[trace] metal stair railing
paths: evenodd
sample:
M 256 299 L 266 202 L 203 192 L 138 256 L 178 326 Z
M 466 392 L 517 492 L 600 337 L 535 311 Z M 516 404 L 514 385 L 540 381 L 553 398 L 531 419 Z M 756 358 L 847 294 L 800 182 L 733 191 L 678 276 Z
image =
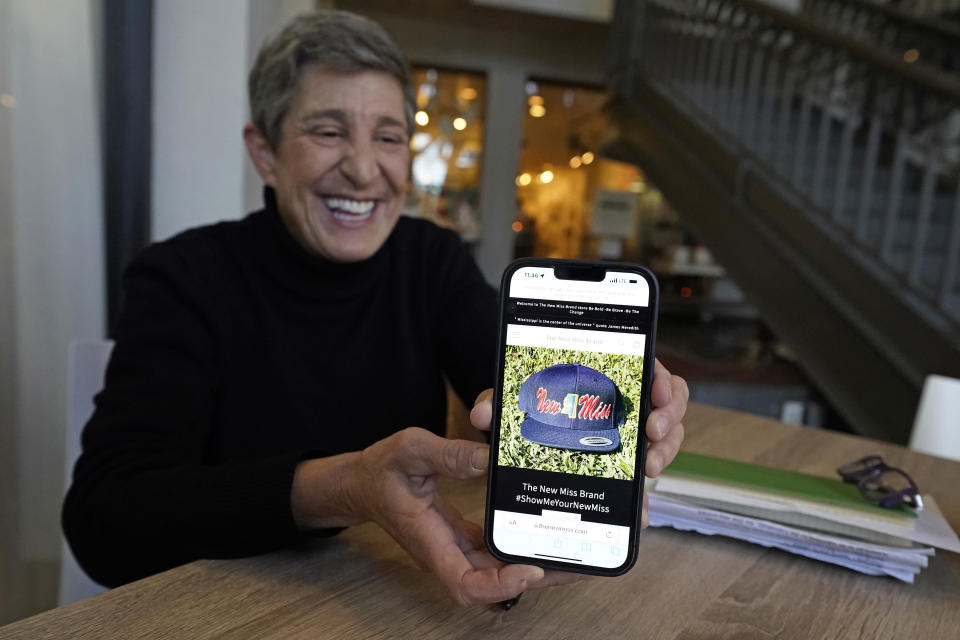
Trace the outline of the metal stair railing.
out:
M 932 17 L 960 10 L 960 0 L 903 0 L 898 3 L 898 8 L 917 16 L 925 16 Z
M 863 42 L 903 57 L 905 62 L 931 66 L 950 72 L 960 74 L 960 25 L 931 16 L 919 15 L 901 7 L 863 0 L 802 0 L 802 15 L 820 26 L 858 41 Z
M 919 301 L 956 332 L 960 319 L 960 81 L 938 71 L 904 62 L 901 58 L 829 31 L 805 19 L 750 0 L 657 0 L 645 2 L 636 22 L 636 70 L 679 98 L 691 113 L 742 147 L 816 204 L 806 215 L 856 246 L 859 253 L 903 288 L 904 295 Z

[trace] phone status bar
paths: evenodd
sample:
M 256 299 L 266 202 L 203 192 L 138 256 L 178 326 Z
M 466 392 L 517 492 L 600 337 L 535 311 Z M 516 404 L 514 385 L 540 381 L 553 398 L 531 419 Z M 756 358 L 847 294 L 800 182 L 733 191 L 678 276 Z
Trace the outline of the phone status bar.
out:
M 556 278 L 553 268 L 543 267 L 522 267 L 513 274 L 510 281 L 509 296 L 516 298 L 561 300 L 576 302 L 638 306 L 649 306 L 649 286 L 646 280 L 637 273 L 618 271 L 608 271 L 603 281 L 588 281 Z

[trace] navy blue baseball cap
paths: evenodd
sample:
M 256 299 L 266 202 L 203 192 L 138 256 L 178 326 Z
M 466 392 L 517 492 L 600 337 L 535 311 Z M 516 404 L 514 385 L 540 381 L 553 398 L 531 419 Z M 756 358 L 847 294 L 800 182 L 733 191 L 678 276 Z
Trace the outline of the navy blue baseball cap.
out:
M 611 452 L 620 446 L 619 428 L 626 420 L 622 395 L 614 382 L 598 371 L 578 363 L 553 365 L 531 375 L 521 384 L 518 396 L 519 409 L 527 414 L 521 428 L 521 436 L 529 441 L 551 447 L 571 450 L 595 452 Z

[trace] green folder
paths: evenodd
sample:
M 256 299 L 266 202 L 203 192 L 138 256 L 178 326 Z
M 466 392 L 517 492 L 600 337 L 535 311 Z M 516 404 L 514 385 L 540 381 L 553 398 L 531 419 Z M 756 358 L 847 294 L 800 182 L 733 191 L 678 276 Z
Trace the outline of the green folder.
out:
M 827 478 L 804 473 L 680 451 L 665 472 L 670 474 L 786 495 L 791 497 L 825 502 L 835 505 L 891 516 L 917 517 L 915 511 L 905 504 L 892 508 L 882 507 L 864 498 L 857 487 L 838 478 Z

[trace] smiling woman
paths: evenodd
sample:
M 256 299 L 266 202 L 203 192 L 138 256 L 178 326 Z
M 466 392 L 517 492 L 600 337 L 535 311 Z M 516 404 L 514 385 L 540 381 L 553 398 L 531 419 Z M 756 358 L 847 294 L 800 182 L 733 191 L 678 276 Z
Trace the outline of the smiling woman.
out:
M 325 11 L 296 18 L 262 48 L 250 77 L 251 122 L 243 133 L 254 163 L 266 182 L 265 207 L 242 220 L 195 228 L 149 248 L 131 264 L 124 279 L 126 304 L 115 329 L 116 344 L 95 413 L 84 429 L 83 448 L 64 507 L 63 526 L 79 563 L 98 581 L 113 586 L 198 558 L 251 555 L 297 542 L 304 531 L 327 530 L 371 520 L 385 529 L 461 603 L 504 600 L 545 577 L 533 567 L 500 567 L 483 549 L 474 525 L 465 521 L 436 493 L 436 476 L 476 477 L 484 472 L 488 450 L 478 442 L 445 439 L 446 379 L 463 402 L 471 403 L 493 380 L 497 298 L 456 234 L 425 221 L 399 217 L 407 179 L 413 98 L 409 74 L 398 50 L 380 26 L 347 12 Z
M 273 147 L 265 135 L 252 123 L 245 128 L 245 140 L 255 165 L 266 184 L 275 189 L 278 209 L 284 225 L 297 242 L 310 253 L 338 262 L 352 262 L 367 259 L 377 251 L 394 228 L 403 205 L 409 165 L 408 129 L 405 124 L 403 89 L 395 78 L 384 72 L 343 73 L 318 64 L 303 70 L 296 96 L 281 126 L 279 139 Z
M 63 509 L 64 530 L 78 561 L 98 582 L 115 586 L 195 559 L 252 555 L 298 543 L 305 533 L 331 535 L 339 528 L 371 520 L 385 530 L 422 567 L 430 571 L 458 604 L 508 600 L 529 587 L 554 585 L 570 579 L 532 566 L 499 564 L 484 548 L 479 526 L 464 519 L 438 492 L 438 477 L 475 478 L 486 472 L 488 447 L 476 441 L 445 439 L 447 380 L 464 404 L 480 398 L 474 426 L 489 429 L 490 393 L 497 348 L 496 296 L 457 234 L 425 220 L 399 216 L 406 187 L 414 101 L 409 74 L 398 50 L 381 28 L 367 19 L 340 11 L 322 11 L 295 19 L 262 48 L 250 77 L 251 122 L 243 130 L 252 159 L 267 184 L 264 208 L 240 220 L 195 228 L 150 247 L 130 265 L 124 279 L 126 303 L 114 330 L 115 346 L 93 417 L 84 428 L 83 447 Z M 679 422 L 686 396 L 676 391 L 662 413 Z M 679 428 L 665 446 L 658 459 L 671 459 L 683 434 Z

